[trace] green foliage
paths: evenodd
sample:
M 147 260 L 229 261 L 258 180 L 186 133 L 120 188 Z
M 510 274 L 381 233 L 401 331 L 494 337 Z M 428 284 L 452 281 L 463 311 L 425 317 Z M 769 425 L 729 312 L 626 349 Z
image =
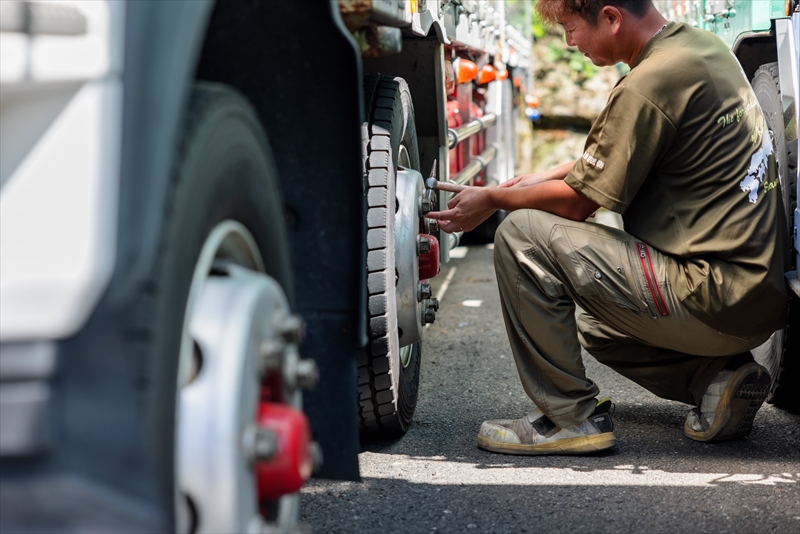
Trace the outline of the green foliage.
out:
M 540 38 L 544 36 L 546 32 L 545 26 L 540 19 L 538 13 L 534 8 L 533 12 L 532 31 L 534 38 Z
M 525 13 L 526 3 L 530 3 L 532 11 L 532 24 L 531 31 L 534 38 L 542 38 L 546 33 L 546 28 L 539 18 L 537 13 L 534 8 L 535 4 L 535 0 L 505 0 L 506 19 L 511 25 L 522 28 L 525 24 Z
M 566 62 L 570 70 L 573 74 L 572 78 L 576 82 L 581 83 L 592 78 L 598 72 L 598 68 L 579 51 L 568 48 L 565 42 L 557 40 L 553 40 L 547 46 L 544 60 L 547 62 Z
M 599 71 L 593 64 L 578 51 L 569 49 L 563 39 L 563 32 L 560 27 L 548 27 L 542 22 L 535 9 L 535 0 L 505 0 L 507 22 L 519 27 L 524 26 L 526 3 L 531 3 L 532 13 L 531 32 L 535 40 L 546 38 L 550 39 L 557 38 L 548 43 L 544 60 L 548 62 L 566 62 L 573 75 L 574 81 L 581 83 L 593 77 Z
M 573 51 L 570 55 L 569 66 L 572 71 L 580 74 L 585 80 L 592 79 L 599 69 L 581 53 L 577 51 Z

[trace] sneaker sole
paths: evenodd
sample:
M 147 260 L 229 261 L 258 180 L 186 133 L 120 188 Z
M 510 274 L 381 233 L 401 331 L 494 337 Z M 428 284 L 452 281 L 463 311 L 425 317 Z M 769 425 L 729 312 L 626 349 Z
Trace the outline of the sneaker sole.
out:
M 477 441 L 480 448 L 494 452 L 519 455 L 569 455 L 593 453 L 609 449 L 615 446 L 617 440 L 612 432 L 607 433 L 563 439 L 551 442 L 536 444 L 516 444 L 497 442 L 483 436 L 478 436 Z
M 750 433 L 755 415 L 768 395 L 771 384 L 771 379 L 767 370 L 757 363 L 748 363 L 734 373 L 724 391 L 716 411 L 712 425 L 705 431 L 696 431 L 687 424 L 684 425 L 684 434 L 691 439 L 702 442 L 719 441 L 743 437 Z

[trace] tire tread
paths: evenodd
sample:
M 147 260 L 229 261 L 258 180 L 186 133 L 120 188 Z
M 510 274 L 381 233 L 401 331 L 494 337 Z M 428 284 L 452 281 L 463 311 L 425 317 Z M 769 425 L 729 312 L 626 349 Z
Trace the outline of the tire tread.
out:
M 394 273 L 388 273 L 386 257 L 390 252 L 387 247 L 392 244 L 388 238 L 388 217 L 393 216 L 386 207 L 389 199 L 389 181 L 392 177 L 392 156 L 393 110 L 401 85 L 390 78 L 378 75 L 368 75 L 365 80 L 365 104 L 369 125 L 370 136 L 365 157 L 368 189 L 367 193 L 368 249 L 368 305 L 370 338 L 364 361 L 360 361 L 357 372 L 359 385 L 360 426 L 363 433 L 381 435 L 396 435 L 404 433 L 395 404 L 396 393 L 392 387 L 391 365 L 389 349 L 391 332 L 385 293 L 394 279 Z

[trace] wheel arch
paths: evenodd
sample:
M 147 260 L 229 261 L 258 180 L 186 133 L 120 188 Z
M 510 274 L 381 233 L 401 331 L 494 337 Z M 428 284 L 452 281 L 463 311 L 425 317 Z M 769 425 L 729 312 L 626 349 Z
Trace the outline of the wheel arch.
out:
M 743 69 L 746 75 L 748 80 L 752 79 L 759 67 L 763 64 L 777 61 L 777 48 L 774 34 L 770 32 L 763 32 L 759 33 L 749 33 L 740 35 L 732 47 L 732 51 L 737 58 Z
M 195 67 L 203 37 L 213 5 L 213 0 L 202 0 L 195 2 L 127 2 L 125 9 L 123 120 L 117 263 L 107 296 L 113 304 L 123 305 L 133 298 L 152 268 L 164 219 L 164 211 L 170 177 L 177 153 L 180 128 L 186 109 Z
M 447 136 L 447 115 L 445 83 L 445 65 L 446 57 L 444 45 L 449 42 L 441 24 L 436 20 L 429 26 L 427 37 L 404 37 L 401 53 L 382 57 L 362 59 L 365 74 L 381 74 L 393 77 L 401 77 L 408 83 L 414 106 L 421 170 L 422 174 L 427 177 L 435 161 L 437 166 L 436 175 L 439 180 L 445 181 L 449 179 L 449 152 Z M 449 261 L 448 236 L 442 230 L 433 233 L 441 245 L 440 251 L 442 263 Z M 438 210 L 446 210 L 446 195 L 440 195 Z

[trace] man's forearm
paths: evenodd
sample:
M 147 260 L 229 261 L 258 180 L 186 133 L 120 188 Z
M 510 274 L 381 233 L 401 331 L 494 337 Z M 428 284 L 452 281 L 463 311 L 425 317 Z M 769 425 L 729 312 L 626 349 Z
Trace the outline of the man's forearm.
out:
M 569 171 L 567 170 L 560 179 L 555 178 L 540 181 L 523 187 L 497 188 L 486 191 L 490 198 L 490 204 L 496 209 L 503 209 L 507 211 L 513 211 L 519 209 L 536 209 L 549 212 L 572 220 L 583 221 L 599 207 L 595 203 L 569 186 L 563 179 Z M 562 169 L 566 166 L 562 166 L 555 169 Z
M 564 180 L 576 162 L 572 162 L 541 173 L 519 176 L 499 186 L 490 188 L 470 187 L 459 193 L 448 203 L 449 209 L 438 212 L 432 212 L 427 216 L 440 221 L 439 227 L 446 232 L 453 232 L 473 229 L 488 218 L 497 209 L 512 211 L 519 209 L 540 209 L 576 221 L 583 221 L 598 208 L 597 204 L 570 187 Z
M 527 187 L 548 181 L 563 180 L 569 173 L 575 164 L 576 162 L 572 161 L 542 172 L 528 175 L 522 175 L 517 178 L 515 183 L 510 187 Z

